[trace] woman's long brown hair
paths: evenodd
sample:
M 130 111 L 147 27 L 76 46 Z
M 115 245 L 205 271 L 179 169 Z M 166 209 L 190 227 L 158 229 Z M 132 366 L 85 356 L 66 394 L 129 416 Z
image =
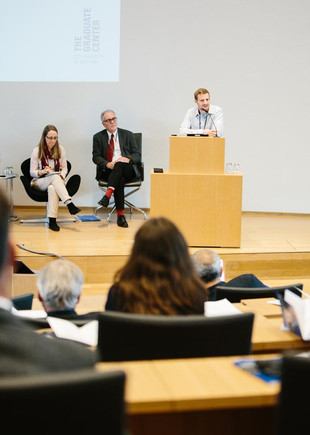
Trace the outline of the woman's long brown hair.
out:
M 50 130 L 51 131 L 55 131 L 58 135 L 58 131 L 56 127 L 52 125 L 47 125 L 44 129 L 42 133 L 41 138 L 39 143 L 38 158 L 41 159 L 44 154 L 44 148 L 46 144 L 46 143 L 45 139 Z M 60 159 L 61 157 L 61 153 L 58 138 L 55 144 L 51 150 L 51 154 L 53 158 L 54 159 Z
M 194 269 L 184 237 L 173 223 L 165 218 L 152 218 L 140 227 L 136 234 L 134 243 L 130 257 L 124 267 L 116 273 L 114 282 L 118 289 L 118 296 L 119 305 L 117 309 L 124 312 L 147 314 L 164 314 L 168 315 L 183 314 L 203 314 L 206 297 L 205 287 Z

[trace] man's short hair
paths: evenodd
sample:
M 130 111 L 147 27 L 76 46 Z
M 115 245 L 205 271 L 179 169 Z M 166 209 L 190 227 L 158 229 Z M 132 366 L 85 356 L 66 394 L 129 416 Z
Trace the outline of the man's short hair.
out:
M 49 263 L 39 271 L 37 282 L 39 293 L 44 303 L 49 309 L 54 310 L 73 309 L 77 303 L 82 290 L 84 279 L 82 271 L 73 263 L 67 260 L 57 259 L 59 260 L 54 260 Z
M 8 229 L 9 209 L 9 203 L 6 195 L 2 189 L 0 189 L 0 272 L 7 259 L 8 251 Z
M 220 278 L 222 269 L 221 260 L 217 253 L 211 250 L 207 249 L 202 249 L 195 252 L 192 256 L 193 261 L 197 272 L 201 279 L 206 283 L 208 283 Z
M 198 99 L 198 95 L 202 95 L 207 93 L 210 97 L 210 94 L 208 90 L 204 88 L 200 88 L 196 90 L 194 94 L 195 101 L 196 100 Z
M 103 121 L 103 118 L 106 113 L 111 112 L 115 115 L 115 114 L 114 110 L 110 109 L 106 109 L 108 110 L 104 110 L 101 114 L 101 121 Z

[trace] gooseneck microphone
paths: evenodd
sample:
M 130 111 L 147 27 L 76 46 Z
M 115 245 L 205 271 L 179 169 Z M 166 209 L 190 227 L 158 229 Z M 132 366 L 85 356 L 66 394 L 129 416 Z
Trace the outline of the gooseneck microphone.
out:
M 217 129 L 214 122 L 212 115 L 212 114 L 209 113 L 207 109 L 202 108 L 203 111 L 206 112 L 207 116 L 209 116 L 211 120 L 211 122 L 213 125 L 216 132 L 216 137 L 217 135 Z

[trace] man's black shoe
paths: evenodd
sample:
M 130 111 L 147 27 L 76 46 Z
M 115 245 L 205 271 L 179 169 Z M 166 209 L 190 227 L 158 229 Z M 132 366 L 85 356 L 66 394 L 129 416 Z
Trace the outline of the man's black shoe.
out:
M 117 225 L 121 227 L 125 227 L 124 228 L 128 227 L 128 224 L 126 219 L 124 215 L 120 215 L 117 219 Z
M 99 200 L 98 204 L 103 206 L 104 207 L 108 207 L 109 203 L 109 199 L 108 196 L 104 195 L 100 201 Z

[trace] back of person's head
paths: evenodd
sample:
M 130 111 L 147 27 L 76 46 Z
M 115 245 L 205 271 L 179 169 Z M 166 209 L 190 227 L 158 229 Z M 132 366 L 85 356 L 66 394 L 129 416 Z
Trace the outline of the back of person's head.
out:
M 206 295 L 202 284 L 193 266 L 185 239 L 179 230 L 169 219 L 161 218 L 152 218 L 145 222 L 136 233 L 134 243 L 131 254 L 126 264 L 116 275 L 116 281 L 124 298 L 122 304 L 122 311 L 153 314 L 203 313 L 203 305 Z
M 206 284 L 214 281 L 220 278 L 222 270 L 221 260 L 217 253 L 209 249 L 202 249 L 197 251 L 192 255 L 192 259 L 197 272 L 199 276 Z
M 9 209 L 9 205 L 7 197 L 5 193 L 0 189 L 0 274 L 3 267 L 7 260 L 8 250 L 8 229 Z
M 39 296 L 45 308 L 50 311 L 59 310 L 74 309 L 79 300 L 84 280 L 83 274 L 79 268 L 73 263 L 66 260 L 58 259 L 49 263 L 39 271 L 37 282 L 39 292 Z

